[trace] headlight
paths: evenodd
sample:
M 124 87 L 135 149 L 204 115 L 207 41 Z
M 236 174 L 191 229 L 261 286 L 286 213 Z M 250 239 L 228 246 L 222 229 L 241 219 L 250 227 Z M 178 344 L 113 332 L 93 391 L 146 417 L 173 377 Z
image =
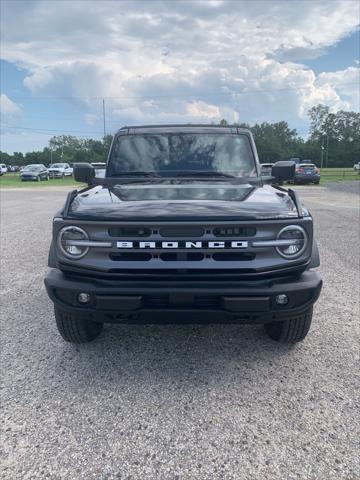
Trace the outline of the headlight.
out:
M 89 240 L 88 234 L 82 229 L 78 227 L 74 226 L 68 226 L 61 229 L 58 236 L 58 243 L 59 247 L 62 252 L 66 257 L 74 259 L 78 259 L 84 256 L 88 252 L 89 248 L 87 245 L 81 245 L 81 242 Z
M 276 247 L 277 252 L 283 257 L 288 259 L 292 259 L 297 257 L 301 255 L 307 247 L 308 241 L 308 237 L 306 231 L 302 227 L 295 225 L 291 225 L 284 228 L 278 233 L 277 238 L 278 240 L 283 241 L 283 245 Z

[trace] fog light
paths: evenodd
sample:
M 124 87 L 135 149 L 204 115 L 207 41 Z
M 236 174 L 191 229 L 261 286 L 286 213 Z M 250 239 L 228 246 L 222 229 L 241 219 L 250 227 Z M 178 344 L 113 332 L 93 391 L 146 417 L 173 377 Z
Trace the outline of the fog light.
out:
M 277 295 L 275 300 L 278 305 L 287 305 L 289 301 L 289 299 L 287 295 L 285 294 L 280 294 L 278 295 Z
M 89 303 L 91 298 L 89 293 L 79 293 L 77 298 L 79 303 L 84 304 L 85 304 Z

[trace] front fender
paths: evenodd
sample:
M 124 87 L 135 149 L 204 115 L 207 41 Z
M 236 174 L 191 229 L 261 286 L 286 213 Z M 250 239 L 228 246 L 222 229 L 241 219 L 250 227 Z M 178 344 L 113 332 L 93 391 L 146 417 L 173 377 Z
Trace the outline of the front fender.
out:
M 313 239 L 312 252 L 310 264 L 309 263 L 308 269 L 315 268 L 320 266 L 320 258 L 317 244 L 315 239 Z
M 52 240 L 51 243 L 49 250 L 48 259 L 48 267 L 52 268 L 56 268 L 56 258 L 54 245 Z

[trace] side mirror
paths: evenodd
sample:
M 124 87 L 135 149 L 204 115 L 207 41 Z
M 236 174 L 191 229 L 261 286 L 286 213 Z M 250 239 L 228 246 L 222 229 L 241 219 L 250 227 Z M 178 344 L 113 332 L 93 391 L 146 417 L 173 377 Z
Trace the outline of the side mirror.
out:
M 275 178 L 277 182 L 280 182 L 288 180 L 293 180 L 295 176 L 295 166 L 296 166 L 295 162 L 291 161 L 278 161 L 272 166 L 271 175 Z
M 73 169 L 73 173 L 75 181 L 83 183 L 87 183 L 89 185 L 93 184 L 93 181 L 95 177 L 95 170 L 91 164 L 87 163 L 75 163 Z

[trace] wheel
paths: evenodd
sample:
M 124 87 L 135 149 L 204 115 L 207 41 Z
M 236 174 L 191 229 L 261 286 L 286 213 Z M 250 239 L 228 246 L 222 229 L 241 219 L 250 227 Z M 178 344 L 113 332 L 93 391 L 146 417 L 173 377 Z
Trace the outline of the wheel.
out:
M 302 341 L 306 336 L 309 331 L 311 325 L 313 312 L 313 307 L 310 307 L 304 314 L 282 321 L 277 321 L 269 323 L 264 325 L 266 333 L 270 336 L 273 340 L 285 343 L 296 343 Z
M 74 315 L 65 311 L 57 306 L 54 306 L 56 324 L 60 334 L 65 341 L 78 344 L 92 341 L 102 332 L 103 324 L 94 322 L 87 316 Z
M 317 181 L 313 183 L 315 183 L 315 184 L 319 185 L 320 181 Z

